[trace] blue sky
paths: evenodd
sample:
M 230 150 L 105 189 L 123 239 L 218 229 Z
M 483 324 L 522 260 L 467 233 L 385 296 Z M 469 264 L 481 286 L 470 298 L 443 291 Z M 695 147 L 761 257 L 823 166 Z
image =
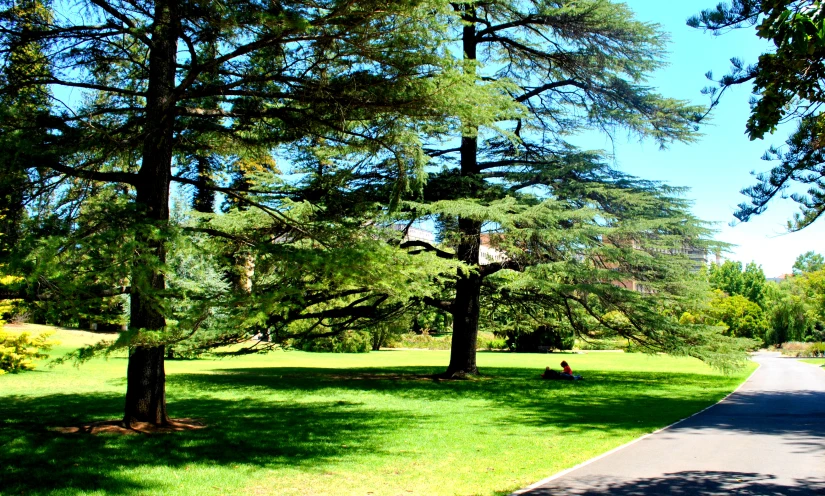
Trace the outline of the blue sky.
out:
M 738 192 L 755 181 L 749 172 L 770 170 L 770 163 L 760 160 L 764 152 L 771 144 L 782 144 L 788 132 L 788 127 L 760 141 L 751 142 L 744 133 L 749 111 L 750 85 L 727 91 L 714 113 L 710 123 L 702 126 L 703 137 L 691 144 L 675 144 L 662 152 L 654 142 L 643 142 L 620 135 L 612 142 L 606 139 L 594 138 L 584 146 L 591 148 L 602 148 L 615 153 L 615 165 L 621 170 L 644 178 L 661 180 L 672 185 L 690 187 L 686 196 L 694 200 L 693 212 L 701 219 L 718 222 L 717 239 L 738 245 L 726 257 L 746 263 L 753 260 L 762 266 L 768 278 L 790 272 L 792 264 L 798 255 L 809 250 L 825 253 L 825 219 L 798 233 L 788 233 L 785 227 L 787 221 L 798 208 L 792 200 L 776 200 L 766 212 L 748 222 L 730 226 L 736 205 L 747 198 Z M 710 70 L 716 78 L 728 72 L 730 58 L 736 56 L 751 64 L 769 45 L 757 38 L 752 28 L 733 31 L 719 37 L 685 26 L 686 19 L 701 10 L 715 6 L 715 0 L 670 2 L 658 0 L 627 0 L 639 20 L 657 23 L 670 35 L 668 66 L 655 73 L 650 83 L 664 95 L 703 104 L 709 99 L 699 91 L 710 83 L 703 75 Z

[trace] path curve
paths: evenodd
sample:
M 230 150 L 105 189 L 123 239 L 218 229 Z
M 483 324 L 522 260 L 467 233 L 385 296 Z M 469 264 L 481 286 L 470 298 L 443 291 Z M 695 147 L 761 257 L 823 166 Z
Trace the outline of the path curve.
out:
M 772 353 L 761 353 L 754 357 L 761 366 L 740 389 L 718 404 L 697 415 L 565 474 L 513 494 L 536 496 L 582 495 L 587 496 L 610 495 L 626 496 L 679 495 L 825 495 L 825 369 Z

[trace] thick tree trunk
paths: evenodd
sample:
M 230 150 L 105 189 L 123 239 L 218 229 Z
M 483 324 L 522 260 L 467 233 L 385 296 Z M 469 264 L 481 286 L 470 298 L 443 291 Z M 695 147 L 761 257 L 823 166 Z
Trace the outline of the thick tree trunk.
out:
M 473 272 L 469 274 L 460 273 L 456 288 L 456 296 L 452 306 L 453 320 L 453 330 L 450 363 L 445 375 L 449 377 L 459 377 L 478 374 L 476 362 L 476 351 L 480 308 L 479 304 L 482 279 L 478 272 Z M 462 240 L 459 246 L 458 253 L 462 261 L 474 265 L 478 263 L 481 222 L 465 219 L 459 219 L 459 228 L 462 236 Z
M 177 41 L 179 31 L 176 0 L 155 2 L 155 24 L 152 36 L 153 46 L 149 59 L 149 77 L 146 104 L 146 132 L 136 193 L 136 200 L 147 223 L 161 229 L 165 228 L 169 218 L 169 188 L 171 176 L 175 111 L 174 91 Z M 136 421 L 163 424 L 168 422 L 165 395 L 164 346 L 135 346 L 130 351 L 127 373 L 127 386 L 124 422 L 127 426 Z M 165 261 L 164 240 L 149 236 L 149 229 L 144 229 L 138 239 L 141 252 L 135 261 L 132 278 L 130 329 L 135 330 L 162 330 L 165 326 L 165 318 L 157 301 L 158 293 L 165 289 L 165 279 L 157 267 Z
M 164 358 L 165 349 L 162 345 L 158 347 L 135 347 L 130 350 L 127 375 L 128 379 L 124 422 L 128 425 L 135 421 L 147 422 L 158 425 L 162 425 L 168 422 L 166 407 Z
M 448 377 L 460 377 L 479 374 L 476 363 L 476 351 L 480 308 L 479 304 L 482 279 L 478 272 L 466 273 L 460 272 L 456 287 L 456 296 L 452 306 L 453 328 L 450 363 L 445 374 Z M 481 222 L 460 217 L 458 222 L 461 238 L 457 252 L 458 258 L 470 266 L 478 266 L 480 244 Z M 461 144 L 460 154 L 461 176 L 468 177 L 480 174 L 477 159 L 477 136 L 463 136 Z M 476 60 L 476 38 L 474 24 L 468 24 L 463 29 L 463 46 L 465 59 Z M 473 15 L 465 16 L 469 21 L 473 16 L 474 6 L 466 6 Z

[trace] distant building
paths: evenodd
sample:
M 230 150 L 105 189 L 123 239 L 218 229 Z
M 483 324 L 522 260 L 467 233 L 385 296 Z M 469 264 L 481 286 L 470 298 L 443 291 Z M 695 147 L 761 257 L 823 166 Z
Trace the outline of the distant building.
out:
M 430 231 L 410 226 L 408 229 L 406 225 L 398 224 L 393 224 L 392 229 L 403 232 L 406 228 L 406 236 L 404 237 L 404 241 L 421 241 L 429 243 L 435 243 L 435 234 Z
M 491 246 L 490 234 L 481 234 L 481 245 L 479 248 L 479 265 L 487 265 L 493 263 L 498 263 L 506 261 L 507 257 L 505 253 Z M 406 234 L 402 241 L 420 241 L 436 245 L 436 235 L 432 232 L 421 228 L 411 227 L 407 228 L 407 226 L 402 224 L 393 224 L 392 229 L 403 232 L 406 228 Z
M 491 246 L 491 238 L 489 234 L 481 234 L 481 245 L 479 249 L 479 265 L 487 265 L 493 263 L 501 263 L 507 260 L 507 257 L 505 253 Z

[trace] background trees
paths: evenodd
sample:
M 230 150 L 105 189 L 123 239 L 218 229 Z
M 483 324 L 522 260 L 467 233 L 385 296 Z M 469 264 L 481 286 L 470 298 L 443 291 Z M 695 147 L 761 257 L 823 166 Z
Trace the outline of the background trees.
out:
M 788 341 L 822 341 L 825 336 L 825 314 L 822 303 L 825 298 L 825 271 L 817 262 L 822 256 L 813 252 L 807 252 L 798 257 L 794 266 L 795 274 L 768 288 L 766 309 L 770 322 L 770 327 L 765 339 L 766 343 L 779 345 Z
M 799 256 L 793 264 L 793 271 L 794 275 L 798 275 L 821 270 L 825 267 L 825 257 L 812 251 L 809 251 Z
M 761 267 L 750 261 L 743 269 L 742 263 L 728 260 L 719 265 L 712 264 L 709 269 L 708 276 L 711 286 L 724 292 L 731 296 L 740 295 L 761 306 L 764 304 L 764 298 L 766 279 Z

